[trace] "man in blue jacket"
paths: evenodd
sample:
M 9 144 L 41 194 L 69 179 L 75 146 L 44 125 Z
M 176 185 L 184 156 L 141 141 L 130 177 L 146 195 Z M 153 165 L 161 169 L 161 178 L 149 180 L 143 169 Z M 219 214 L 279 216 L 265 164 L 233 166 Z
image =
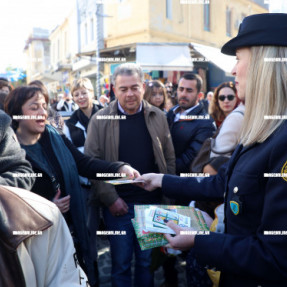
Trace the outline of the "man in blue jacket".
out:
M 200 93 L 202 84 L 202 80 L 199 75 L 192 73 L 185 73 L 179 81 L 177 92 L 178 98 L 178 105 L 168 112 L 167 117 L 173 142 L 175 150 L 176 160 L 176 172 L 179 176 L 182 173 L 186 173 L 190 171 L 190 165 L 197 154 L 203 143 L 207 138 L 212 136 L 215 129 L 213 122 L 206 113 L 203 106 L 198 103 Z

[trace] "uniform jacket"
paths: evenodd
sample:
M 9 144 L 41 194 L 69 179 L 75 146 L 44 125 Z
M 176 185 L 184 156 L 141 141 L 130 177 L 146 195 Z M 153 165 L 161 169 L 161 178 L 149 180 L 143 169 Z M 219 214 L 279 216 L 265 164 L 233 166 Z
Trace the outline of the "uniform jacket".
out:
M 71 236 L 63 218 L 59 210 L 55 205 L 41 197 L 22 189 L 14 188 L 1 185 L 0 190 L 1 209 L 0 207 L 0 262 L 1 266 L 0 281 L 0 286 L 19 287 L 50 287 L 59 286 L 63 287 L 86 286 L 87 278 L 74 259 L 75 252 Z
M 117 115 L 118 111 L 118 101 L 116 100 L 111 103 L 108 107 L 101 110 L 94 115 L 90 121 L 85 146 L 85 153 L 88 155 L 103 159 L 110 161 L 118 161 L 119 136 L 119 121 L 108 119 L 103 120 L 97 119 L 97 116 L 108 115 Z M 174 174 L 175 172 L 175 161 L 174 150 L 167 122 L 164 113 L 144 100 L 143 101 L 143 105 L 145 121 L 152 140 L 153 149 L 156 163 L 160 172 Z M 117 200 L 118 195 L 114 187 L 111 185 L 103 183 L 98 183 L 102 186 L 97 189 L 101 201 L 107 206 L 109 206 Z
M 34 181 L 33 177 L 27 177 L 15 176 L 15 174 L 24 174 L 28 173 L 30 174 L 33 172 L 30 164 L 25 158 L 25 152 L 21 148 L 11 127 L 10 126 L 11 122 L 11 118 L 6 114 L 0 110 L 0 184 L 5 185 L 21 187 L 26 189 L 30 189 Z
M 194 249 L 199 261 L 210 266 L 222 271 L 220 286 L 237 287 L 260 286 L 264 287 L 287 286 L 287 198 L 286 194 L 287 188 L 287 177 L 267 177 L 267 175 L 274 175 L 287 172 L 287 122 L 285 121 L 269 138 L 262 143 L 258 143 L 247 147 L 238 146 L 232 156 L 229 163 L 222 167 L 217 175 L 200 181 L 195 178 L 174 178 L 165 175 L 163 182 L 163 191 L 165 195 L 173 197 L 178 196 L 185 197 L 194 200 L 215 199 L 224 197 L 225 205 L 225 234 L 212 233 L 208 236 L 196 236 Z M 282 234 L 274 235 L 274 231 Z
M 204 141 L 208 138 L 212 136 L 215 130 L 215 125 L 211 119 L 185 119 L 174 122 L 175 115 L 174 111 L 179 107 L 178 105 L 168 112 L 167 117 L 174 146 L 175 150 L 176 160 L 176 174 L 190 172 L 190 165 L 200 149 Z M 199 104 L 199 105 L 188 113 L 187 116 L 207 116 L 203 105 Z

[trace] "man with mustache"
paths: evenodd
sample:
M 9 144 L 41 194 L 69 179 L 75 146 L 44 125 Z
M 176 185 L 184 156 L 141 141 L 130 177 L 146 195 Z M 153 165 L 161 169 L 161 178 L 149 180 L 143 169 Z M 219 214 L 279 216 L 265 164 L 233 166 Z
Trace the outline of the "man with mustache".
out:
M 202 144 L 207 138 L 212 136 L 215 129 L 212 118 L 211 120 L 203 107 L 204 106 L 198 103 L 201 92 L 202 80 L 199 75 L 192 73 L 186 73 L 180 79 L 177 90 L 178 104 L 168 112 L 167 116 L 171 134 L 175 150 L 176 160 L 176 172 L 177 174 L 190 172 L 190 165 L 200 149 Z

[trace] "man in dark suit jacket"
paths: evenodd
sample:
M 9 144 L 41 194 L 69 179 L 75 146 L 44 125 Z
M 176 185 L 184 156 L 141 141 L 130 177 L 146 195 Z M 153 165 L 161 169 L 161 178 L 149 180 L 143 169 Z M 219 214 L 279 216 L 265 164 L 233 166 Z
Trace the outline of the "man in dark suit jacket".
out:
M 203 106 L 198 103 L 202 82 L 200 76 L 193 73 L 185 73 L 182 77 L 179 82 L 177 90 L 178 100 L 179 104 L 169 111 L 167 117 L 175 150 L 176 158 L 176 172 L 179 176 L 182 173 L 188 173 L 190 170 L 190 165 L 200 149 L 202 144 L 207 138 L 212 136 L 215 130 L 215 126 L 212 120 L 210 119 Z

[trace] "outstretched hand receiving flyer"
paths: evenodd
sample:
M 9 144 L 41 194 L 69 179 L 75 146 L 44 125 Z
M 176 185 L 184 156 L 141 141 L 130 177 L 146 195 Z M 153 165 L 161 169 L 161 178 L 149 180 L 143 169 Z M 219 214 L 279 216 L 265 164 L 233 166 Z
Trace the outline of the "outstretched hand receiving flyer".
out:
M 148 191 L 152 191 L 156 189 L 157 188 L 161 188 L 162 186 L 162 179 L 164 175 L 165 174 L 161 174 L 150 173 L 139 176 L 137 179 L 142 182 L 141 183 L 137 185 Z

